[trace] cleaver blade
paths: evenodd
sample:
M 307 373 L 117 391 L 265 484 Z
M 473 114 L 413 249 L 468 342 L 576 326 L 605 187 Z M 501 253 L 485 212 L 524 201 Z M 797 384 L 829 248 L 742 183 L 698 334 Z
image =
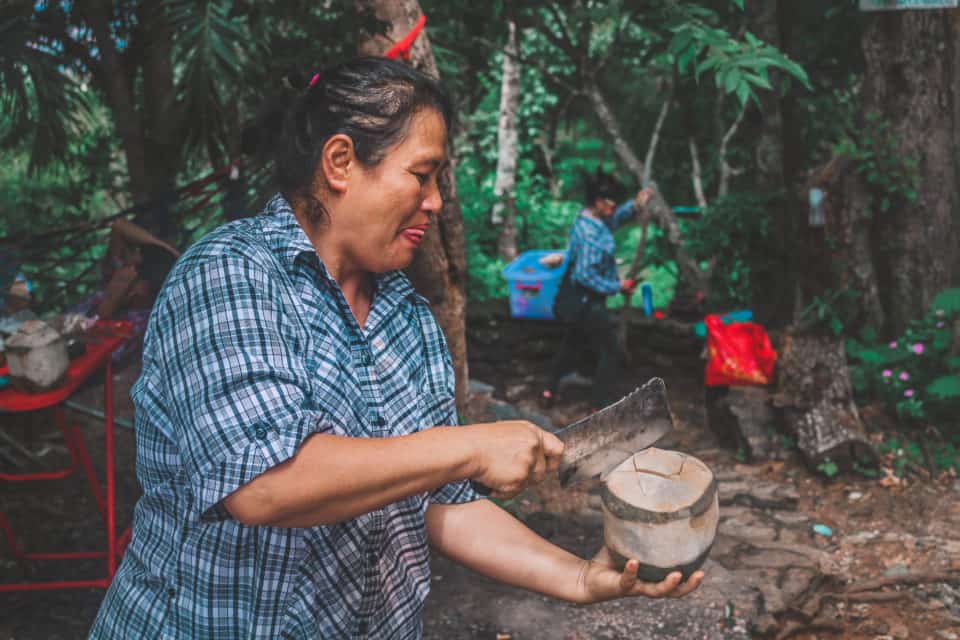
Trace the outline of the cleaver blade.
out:
M 555 434 L 565 445 L 559 469 L 560 486 L 566 486 L 572 481 L 604 475 L 632 455 L 652 445 L 673 428 L 673 422 L 667 398 L 665 382 L 660 378 L 652 378 L 646 383 L 618 401 L 568 426 Z

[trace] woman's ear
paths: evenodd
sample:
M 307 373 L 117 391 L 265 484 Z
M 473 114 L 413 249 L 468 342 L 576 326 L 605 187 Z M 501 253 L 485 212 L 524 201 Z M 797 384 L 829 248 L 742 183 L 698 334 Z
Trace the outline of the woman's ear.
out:
M 319 169 L 322 173 L 327 186 L 332 192 L 343 193 L 347 188 L 349 175 L 356 162 L 355 150 L 351 138 L 344 134 L 336 134 L 328 139 L 324 145 L 322 152 Z

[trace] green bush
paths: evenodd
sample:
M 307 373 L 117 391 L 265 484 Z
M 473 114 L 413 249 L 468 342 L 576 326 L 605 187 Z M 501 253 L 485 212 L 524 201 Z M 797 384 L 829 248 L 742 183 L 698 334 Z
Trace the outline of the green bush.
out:
M 861 400 L 881 400 L 905 423 L 916 426 L 930 425 L 957 430 L 956 417 L 960 411 L 960 357 L 950 354 L 955 321 L 960 314 L 960 289 L 948 289 L 939 294 L 924 317 L 911 323 L 905 333 L 897 339 L 885 344 L 878 343 L 874 335 L 866 334 L 862 340 L 848 339 L 847 350 L 851 362 L 850 373 L 855 392 Z

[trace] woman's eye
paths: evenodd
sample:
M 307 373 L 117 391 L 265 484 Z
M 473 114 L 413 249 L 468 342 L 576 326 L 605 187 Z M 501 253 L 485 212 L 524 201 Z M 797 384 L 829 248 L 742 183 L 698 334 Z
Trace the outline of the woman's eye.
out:
M 426 183 L 429 177 L 429 174 L 413 172 L 420 184 L 423 185 Z

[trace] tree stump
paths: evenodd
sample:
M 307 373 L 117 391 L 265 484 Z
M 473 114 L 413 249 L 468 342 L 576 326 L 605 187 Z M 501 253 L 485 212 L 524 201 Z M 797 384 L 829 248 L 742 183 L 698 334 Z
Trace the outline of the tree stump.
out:
M 798 448 L 811 465 L 816 465 L 829 458 L 840 467 L 848 468 L 856 461 L 877 462 L 877 455 L 866 437 L 865 430 L 853 398 L 842 337 L 820 334 L 787 332 L 782 342 L 778 363 L 777 388 L 774 405 L 782 409 L 785 428 L 796 437 Z
M 706 387 L 706 415 L 708 425 L 723 444 L 743 451 L 747 462 L 754 463 L 783 459 L 785 452 L 776 431 L 776 421 L 771 402 L 769 388 L 761 386 L 733 386 L 729 387 Z

